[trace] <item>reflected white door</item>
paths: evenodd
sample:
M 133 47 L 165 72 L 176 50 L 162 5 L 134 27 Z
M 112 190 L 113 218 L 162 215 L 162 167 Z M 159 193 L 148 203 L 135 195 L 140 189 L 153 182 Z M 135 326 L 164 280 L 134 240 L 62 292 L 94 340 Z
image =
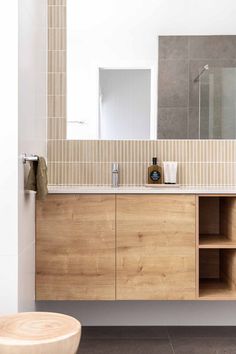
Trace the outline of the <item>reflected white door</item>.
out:
M 150 139 L 150 126 L 151 104 L 151 69 L 100 69 L 99 73 L 100 95 L 100 139 Z

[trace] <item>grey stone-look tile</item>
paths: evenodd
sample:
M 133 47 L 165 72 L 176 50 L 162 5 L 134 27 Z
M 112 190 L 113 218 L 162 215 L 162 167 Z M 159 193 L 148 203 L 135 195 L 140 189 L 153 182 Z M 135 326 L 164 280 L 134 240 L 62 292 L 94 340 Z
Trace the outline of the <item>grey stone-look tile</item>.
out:
M 218 338 L 216 341 L 217 354 L 236 354 L 236 339 L 234 338 Z
M 154 339 L 144 340 L 135 340 L 137 339 L 129 340 L 120 340 L 109 339 L 105 340 L 85 340 L 87 341 L 82 340 L 77 354 L 123 354 L 121 353 L 128 354 L 173 354 L 171 346 L 167 339 L 160 339 L 152 340 Z
M 176 338 L 172 340 L 171 339 L 172 346 L 173 344 L 174 353 L 177 354 L 218 354 L 217 347 L 217 345 L 213 339 L 205 338 Z
M 210 97 L 209 96 L 209 92 L 210 88 L 209 81 L 207 83 L 203 83 L 201 84 L 200 93 L 200 103 L 201 107 L 209 107 L 209 101 Z
M 198 337 L 234 337 L 236 338 L 236 326 L 171 326 L 167 328 L 171 339 L 174 338 L 187 337 L 191 338 Z
M 202 81 L 204 81 L 205 87 L 208 82 L 209 84 L 209 71 L 205 71 L 202 75 L 200 81 L 194 81 L 194 80 L 198 75 L 204 65 L 208 64 L 209 62 L 204 61 L 200 60 L 191 60 L 189 64 L 189 103 L 191 107 L 195 107 L 199 105 L 199 85 L 202 85 Z M 211 65 L 210 63 L 209 66 Z
M 188 36 L 160 36 L 159 39 L 159 59 L 187 59 L 188 57 Z
M 176 107 L 174 108 L 159 108 L 158 111 L 158 139 L 184 139 L 188 138 L 188 109 L 186 108 L 180 108 Z
M 202 117 L 206 112 L 207 120 L 201 120 L 201 136 L 203 139 L 208 137 L 209 121 L 209 73 L 215 68 L 236 67 L 236 36 L 159 36 L 159 71 L 158 88 L 159 96 L 158 101 L 159 111 L 158 134 L 160 139 L 177 138 L 188 138 L 197 139 L 196 130 L 196 111 L 199 110 L 199 85 L 201 85 L 201 107 Z M 223 96 L 225 105 L 232 100 L 230 90 L 225 90 L 223 94 L 221 88 L 217 97 L 217 70 L 215 73 L 215 100 L 220 101 Z M 187 126 L 187 134 L 183 127 L 185 118 L 179 116 L 179 112 L 177 108 L 181 109 L 189 107 Z M 209 71 L 205 72 L 201 78 L 201 82 L 194 82 L 194 79 L 198 74 L 202 67 L 207 64 L 211 67 Z M 220 125 L 216 122 L 223 118 L 218 117 L 216 112 L 216 117 L 214 123 L 214 137 L 221 137 L 222 133 L 219 130 Z M 223 135 L 228 138 L 231 138 L 229 131 L 231 124 L 229 122 L 227 131 Z M 163 108 L 173 108 L 176 112 L 169 110 L 159 110 Z M 188 62 L 188 47 L 189 47 L 191 60 Z M 230 107 L 225 107 L 229 118 L 229 114 Z M 178 120 L 182 124 L 175 124 Z M 220 78 L 220 71 L 218 74 Z
M 188 104 L 188 62 L 184 60 L 159 60 L 159 73 L 158 84 L 159 90 L 158 103 L 159 107 L 186 107 Z
M 214 136 L 210 135 L 214 131 L 210 132 L 209 129 L 209 107 L 200 107 L 202 108 L 196 107 L 190 107 L 189 110 L 189 115 L 188 134 L 188 138 L 191 139 L 199 139 L 197 138 L 203 139 L 214 138 Z M 200 137 L 199 134 L 199 130 L 200 132 Z M 199 111 L 200 108 L 200 112 Z
M 210 122 L 209 109 L 208 107 L 200 107 L 200 138 L 203 139 L 207 139 L 211 138 L 211 139 L 215 138 L 214 133 L 214 132 L 210 127 L 209 120 Z
M 222 36 L 189 36 L 189 55 L 191 59 L 236 59 L 236 36 L 234 35 L 231 36 L 226 35 Z
M 214 337 L 206 337 L 202 338 L 198 337 L 186 338 L 176 338 L 171 340 L 175 354 L 200 354 L 198 353 L 205 354 L 236 354 L 236 339 L 231 337 L 232 338 L 219 338 L 215 335 Z
M 88 327 L 83 327 L 83 338 L 86 339 L 140 339 L 163 338 L 168 338 L 168 332 L 167 327 L 159 326 L 112 326 L 114 327 L 103 326 L 99 327 L 92 326 Z
M 190 107 L 189 109 L 189 113 L 188 118 L 189 116 L 188 127 L 188 139 L 199 139 L 199 107 Z
M 207 64 L 209 65 L 211 72 L 213 67 L 214 68 L 221 68 L 232 67 L 236 67 L 236 60 L 190 60 L 189 65 L 189 104 L 191 107 L 198 106 L 199 102 L 199 81 L 195 82 L 194 81 L 194 80 L 203 66 Z M 203 80 L 206 85 L 209 80 L 209 71 L 206 71 L 203 75 L 201 80 Z
M 235 139 L 236 125 L 236 119 L 235 121 L 236 114 L 236 110 L 234 106 L 230 107 L 222 107 L 221 110 L 221 122 L 223 119 L 223 124 L 221 124 L 221 138 L 224 139 Z

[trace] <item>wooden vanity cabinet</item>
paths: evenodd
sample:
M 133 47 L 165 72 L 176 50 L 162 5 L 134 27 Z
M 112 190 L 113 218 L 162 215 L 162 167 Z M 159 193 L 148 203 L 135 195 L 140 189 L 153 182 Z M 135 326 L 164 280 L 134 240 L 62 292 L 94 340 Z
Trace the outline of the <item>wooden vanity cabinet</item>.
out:
M 152 195 L 117 195 L 116 204 L 117 215 L 116 226 L 116 278 L 116 300 L 187 300 L 196 298 L 196 268 L 195 257 L 196 251 L 195 234 L 195 196 L 191 195 Z
M 167 300 L 196 299 L 196 283 L 195 274 L 196 270 L 195 217 L 195 195 L 137 195 L 75 194 L 50 194 L 45 201 L 37 201 L 36 234 L 36 300 Z
M 45 201 L 37 201 L 36 214 L 36 300 L 115 300 L 115 195 L 92 195 L 50 194 Z

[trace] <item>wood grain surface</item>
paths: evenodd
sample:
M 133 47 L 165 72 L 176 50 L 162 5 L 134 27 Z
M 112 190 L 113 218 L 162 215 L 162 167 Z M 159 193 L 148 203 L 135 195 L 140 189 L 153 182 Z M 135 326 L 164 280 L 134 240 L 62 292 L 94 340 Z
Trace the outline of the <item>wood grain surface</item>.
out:
M 195 299 L 196 284 L 195 277 L 196 272 L 195 265 L 195 196 L 189 195 L 117 195 L 117 299 L 122 300 L 131 300 L 135 299 L 146 300 L 168 300 Z
M 49 195 L 45 202 L 37 201 L 36 252 L 36 296 L 37 300 L 110 300 L 115 299 L 115 196 L 111 195 Z

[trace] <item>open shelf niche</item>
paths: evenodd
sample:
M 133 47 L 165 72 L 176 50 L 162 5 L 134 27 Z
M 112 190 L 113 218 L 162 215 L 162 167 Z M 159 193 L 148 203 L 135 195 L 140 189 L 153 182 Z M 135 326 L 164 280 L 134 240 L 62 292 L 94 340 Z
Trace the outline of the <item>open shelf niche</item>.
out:
M 200 249 L 199 262 L 199 273 L 200 277 L 199 288 L 199 297 L 203 299 L 236 299 L 236 249 Z
M 208 249 L 217 248 L 236 248 L 236 197 L 199 197 L 199 248 L 204 248 Z
M 204 196 L 199 198 L 199 299 L 220 300 L 236 300 L 236 197 L 232 196 Z

